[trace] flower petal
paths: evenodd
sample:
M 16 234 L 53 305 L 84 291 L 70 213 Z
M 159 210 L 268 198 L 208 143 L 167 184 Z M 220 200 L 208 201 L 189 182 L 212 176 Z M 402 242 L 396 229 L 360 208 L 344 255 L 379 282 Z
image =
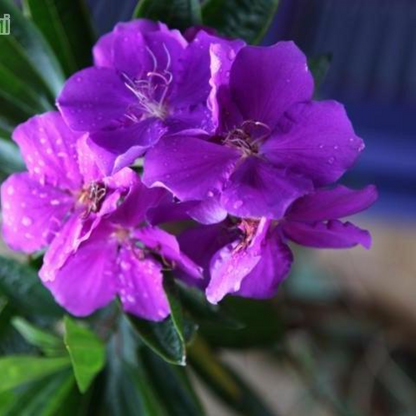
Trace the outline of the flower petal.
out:
M 67 310 L 75 316 L 86 316 L 105 306 L 113 300 L 117 292 L 116 279 L 118 269 L 117 266 L 117 244 L 116 240 L 109 238 L 111 229 L 105 226 L 96 229 L 89 239 L 83 243 L 75 254 L 69 257 L 65 264 L 56 274 L 55 278 L 44 283 L 52 293 L 56 301 Z
M 313 78 L 307 67 L 306 57 L 293 42 L 280 42 L 270 47 L 263 47 L 247 46 L 240 50 L 231 68 L 230 85 L 232 97 L 245 120 L 250 120 L 263 122 L 273 129 L 283 113 L 294 103 L 311 100 L 313 91 Z
M 134 231 L 134 236 L 147 247 L 157 252 L 165 259 L 172 262 L 174 266 L 179 268 L 184 271 L 189 275 L 195 278 L 202 278 L 202 270 L 191 260 L 181 252 L 177 239 L 172 235 L 161 229 L 156 227 L 146 226 L 148 227 L 142 227 Z
M 72 129 L 82 131 L 96 131 L 109 126 L 117 120 L 124 116 L 129 105 L 135 103 L 135 97 L 115 71 L 109 68 L 87 68 L 76 73 L 67 80 L 61 93 L 57 100 L 57 104 L 66 122 Z
M 262 151 L 265 156 L 274 163 L 288 167 L 312 179 L 316 185 L 326 185 L 338 180 L 353 164 L 364 147 L 362 140 L 357 137 L 342 105 L 334 101 L 323 101 L 297 104 L 293 106 L 285 113 L 272 137 L 262 146 Z
M 42 185 L 33 179 L 26 173 L 19 173 L 11 176 L 1 185 L 1 195 L 3 226 L 3 236 L 8 245 L 14 249 L 30 253 L 40 249 L 49 244 L 61 226 L 64 219 L 71 209 L 74 203 L 73 197 L 57 188 L 47 185 Z
M 113 31 L 102 36 L 95 45 L 93 49 L 94 62 L 96 66 L 112 67 L 112 68 L 116 69 L 117 61 L 114 60 L 114 42 L 117 37 L 122 37 L 126 32 L 141 33 L 159 30 L 167 30 L 165 25 L 145 19 L 140 19 L 125 23 L 120 23 L 116 25 Z M 132 47 L 130 51 L 134 55 L 134 47 Z
M 211 279 L 206 290 L 206 294 L 208 301 L 214 304 L 218 303 L 226 294 L 239 292 L 243 280 L 254 269 L 261 259 L 262 250 L 261 247 L 264 242 L 269 226 L 269 221 L 262 220 L 259 225 L 255 235 L 248 247 L 242 249 L 238 248 L 240 241 L 238 240 L 220 249 L 212 258 L 210 264 L 210 273 Z
M 163 186 L 168 189 L 177 197 L 182 200 L 200 200 L 214 195 L 216 190 L 221 190 L 224 182 L 230 174 L 232 169 L 240 156 L 236 150 L 215 144 L 195 137 L 182 135 L 176 135 L 162 138 L 157 145 L 146 154 L 143 181 L 147 186 Z
M 221 206 L 219 196 L 215 195 L 216 196 L 209 197 L 201 201 L 199 201 L 194 205 L 188 209 L 188 214 L 191 218 L 200 223 L 205 224 L 213 224 L 218 223 L 224 220 L 227 216 L 227 211 Z
M 61 269 L 71 255 L 75 253 L 82 242 L 88 239 L 91 233 L 98 224 L 99 223 L 92 220 L 84 221 L 81 217 L 81 212 L 77 211 L 69 216 L 69 217 L 56 234 L 44 256 L 42 268 L 40 270 L 39 275 L 43 282 L 54 281 L 57 271 Z
M 47 183 L 65 189 L 76 190 L 80 189 L 82 182 L 82 178 L 79 171 L 76 147 L 77 140 L 80 138 L 80 134 L 72 132 L 65 123 L 61 116 L 58 112 L 49 112 L 38 116 L 34 116 L 24 123 L 19 125 L 15 130 L 13 134 L 13 140 L 18 144 L 30 174 L 42 183 Z
M 113 174 L 121 169 L 130 165 L 150 147 L 154 145 L 166 131 L 166 129 L 160 120 L 153 118 L 149 118 L 125 127 L 108 130 L 103 130 L 90 134 L 89 139 L 89 145 L 96 158 L 98 164 L 103 172 L 107 175 Z
M 242 123 L 242 118 L 237 106 L 232 100 L 230 88 L 230 71 L 235 58 L 239 50 L 246 45 L 243 41 L 238 40 L 231 42 L 215 42 L 210 45 L 210 70 L 211 76 L 209 82 L 211 89 L 208 101 L 208 105 L 212 110 L 212 116 L 214 125 L 222 131 L 228 131 Z
M 99 168 L 96 162 L 96 158 L 94 152 L 90 148 L 88 144 L 88 137 L 89 136 L 85 135 L 79 139 L 76 145 L 77 149 L 79 168 L 82 176 L 84 184 L 89 184 L 92 182 L 97 182 L 103 178 L 103 174 Z
M 343 222 L 336 220 L 332 220 L 325 223 L 319 223 L 311 224 L 293 221 L 282 223 L 284 233 L 287 237 L 298 244 L 310 247 L 321 248 L 346 248 L 353 247 L 360 244 L 368 250 L 371 246 L 371 237 L 369 232 L 361 229 L 349 222 Z
M 328 220 L 342 218 L 357 213 L 366 209 L 372 205 L 377 200 L 378 196 L 377 190 L 374 185 L 370 185 L 361 190 L 355 190 L 349 189 L 341 185 L 331 189 L 327 189 L 319 190 L 312 194 L 301 198 L 292 205 L 287 215 L 287 220 L 310 222 L 324 221 Z
M 145 220 L 148 210 L 158 205 L 166 196 L 166 191 L 161 188 L 149 189 L 141 183 L 139 176 L 134 174 L 134 181 L 130 187 L 129 191 L 121 205 L 119 205 L 118 209 L 108 217 L 112 223 L 127 228 L 131 228 L 137 226 Z
M 230 231 L 224 224 L 214 224 L 212 225 L 206 225 L 190 228 L 181 233 L 178 237 L 178 241 L 182 252 L 186 255 L 199 266 L 203 268 L 203 272 L 204 280 L 189 279 L 187 275 L 182 274 L 178 275 L 189 284 L 196 285 L 204 289 L 208 284 L 210 276 L 210 262 L 215 253 L 227 245 L 235 241 L 239 234 L 234 230 Z
M 287 245 L 283 243 L 277 233 L 274 233 L 265 240 L 261 253 L 261 259 L 250 273 L 243 280 L 239 291 L 234 295 L 251 298 L 264 299 L 273 297 L 276 293 L 277 289 L 280 284 L 289 273 L 293 259 L 292 253 Z
M 154 260 L 150 258 L 139 259 L 131 249 L 122 247 L 119 254 L 119 267 L 118 290 L 124 310 L 145 319 L 156 321 L 164 320 L 170 313 L 170 309 L 166 295 L 163 288 L 163 276 L 160 264 Z
M 283 169 L 276 168 L 266 161 L 254 157 L 250 157 L 243 162 L 236 170 L 230 178 L 224 189 L 221 200 L 223 207 L 231 214 L 243 218 L 256 218 L 265 217 L 273 219 L 279 219 L 283 217 L 287 209 L 293 201 L 311 191 L 312 185 L 309 180 Z

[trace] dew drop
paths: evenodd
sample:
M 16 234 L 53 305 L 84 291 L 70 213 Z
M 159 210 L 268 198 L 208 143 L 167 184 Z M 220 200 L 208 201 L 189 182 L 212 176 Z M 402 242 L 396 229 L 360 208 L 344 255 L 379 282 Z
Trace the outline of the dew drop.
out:
M 336 158 L 332 157 L 328 159 L 328 163 L 332 165 L 334 163 L 335 159 Z
M 239 208 L 243 205 L 243 201 L 239 200 L 235 202 L 233 206 L 236 210 L 237 209 Z

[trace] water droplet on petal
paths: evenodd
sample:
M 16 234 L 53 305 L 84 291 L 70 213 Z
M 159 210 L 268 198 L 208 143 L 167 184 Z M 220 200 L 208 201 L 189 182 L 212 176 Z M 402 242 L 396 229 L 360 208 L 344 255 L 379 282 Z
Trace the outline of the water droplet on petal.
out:
M 237 209 L 239 208 L 243 205 L 243 201 L 239 200 L 235 202 L 233 206 L 235 208 L 233 209 Z
M 334 163 L 335 159 L 336 158 L 332 157 L 328 159 L 328 163 L 332 165 Z

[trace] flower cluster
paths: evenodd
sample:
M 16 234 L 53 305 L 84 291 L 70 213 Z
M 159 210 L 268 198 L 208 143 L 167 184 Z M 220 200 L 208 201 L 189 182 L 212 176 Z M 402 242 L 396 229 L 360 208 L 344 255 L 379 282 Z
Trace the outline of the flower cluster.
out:
M 59 303 L 74 315 L 85 316 L 106 305 L 118 296 L 126 311 L 150 320 L 162 320 L 170 314 L 169 304 L 163 288 L 163 272 L 169 270 L 178 278 L 205 291 L 208 301 L 216 303 L 228 294 L 257 298 L 271 297 L 289 271 L 294 258 L 287 242 L 313 247 L 344 248 L 360 244 L 367 248 L 372 243 L 368 232 L 340 219 L 368 208 L 378 198 L 373 185 L 357 192 L 335 183 L 353 164 L 365 145 L 356 135 L 341 104 L 333 101 L 312 101 L 314 83 L 304 55 L 292 42 L 281 42 L 269 47 L 250 47 L 242 41 L 225 39 L 203 30 L 193 30 L 182 34 L 159 23 L 139 20 L 117 25 L 113 31 L 100 39 L 93 50 L 94 66 L 74 74 L 66 83 L 57 101 L 59 111 L 36 116 L 16 128 L 13 136 L 27 165 L 27 172 L 12 175 L 2 186 L 3 234 L 7 243 L 14 249 L 29 253 L 46 249 L 40 277 Z

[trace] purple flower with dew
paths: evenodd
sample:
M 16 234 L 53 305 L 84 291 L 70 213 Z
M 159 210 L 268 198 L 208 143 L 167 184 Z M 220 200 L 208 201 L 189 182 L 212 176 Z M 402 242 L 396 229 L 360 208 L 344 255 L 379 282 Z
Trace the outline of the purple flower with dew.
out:
M 94 162 L 91 152 L 86 145 L 85 137 L 71 131 L 66 125 L 58 112 L 50 112 L 32 118 L 15 129 L 13 139 L 19 146 L 29 172 L 13 174 L 2 184 L 1 193 L 3 224 L 3 235 L 7 244 L 14 249 L 30 253 L 44 248 L 52 243 L 51 250 L 46 254 L 45 261 L 55 252 L 53 241 L 62 228 L 73 243 L 66 253 L 62 252 L 55 256 L 55 262 L 51 267 L 58 267 L 69 253 L 77 248 L 78 244 L 86 238 L 94 227 L 98 218 L 116 209 L 119 200 L 128 189 L 135 174 L 127 168 L 112 177 L 104 177 Z
M 63 266 L 55 270 L 53 275 L 44 280 L 45 285 L 50 289 L 58 303 L 76 316 L 88 315 L 112 301 L 116 296 L 120 297 L 124 310 L 145 319 L 156 321 L 162 320 L 169 315 L 170 309 L 163 287 L 163 270 L 177 269 L 196 279 L 201 278 L 201 268 L 181 253 L 178 242 L 174 236 L 159 228 L 146 224 L 146 213 L 152 207 L 156 206 L 164 197 L 165 191 L 161 189 L 149 189 L 142 184 L 137 177 L 136 182 L 118 209 L 100 220 L 99 224 L 91 233 L 89 239 L 82 242 L 76 252 L 69 256 Z M 62 245 L 71 245 L 71 241 L 63 238 Z M 44 278 L 44 267 L 39 274 Z
M 258 218 L 281 219 L 293 201 L 313 191 L 315 187 L 328 185 L 339 179 L 347 169 L 351 167 L 364 146 L 362 140 L 356 136 L 342 105 L 334 101 L 312 102 L 313 79 L 308 69 L 305 56 L 292 42 L 281 42 L 271 47 L 244 47 L 236 54 L 228 45 L 218 44 L 211 45 L 211 84 L 210 106 L 217 129 L 215 135 L 198 132 L 180 132 L 163 138 L 146 155 L 143 182 L 149 186 L 164 186 L 182 201 L 201 200 L 216 196 L 229 214 L 243 218 Z
M 208 300 L 213 303 L 217 303 L 226 295 L 231 293 L 235 295 L 254 298 L 268 298 L 273 296 L 282 280 L 287 276 L 293 261 L 293 256 L 287 243 L 288 239 L 304 246 L 319 248 L 345 248 L 361 245 L 368 249 L 371 244 L 371 237 L 369 233 L 348 222 L 342 222 L 338 219 L 364 210 L 373 204 L 377 198 L 377 191 L 373 185 L 358 191 L 351 190 L 343 186 L 338 186 L 332 189 L 323 189 L 299 199 L 293 203 L 283 219 L 278 222 L 264 218 L 256 219 L 228 220 L 219 224 L 202 226 L 185 231 L 179 238 L 181 249 L 198 264 L 205 269 L 204 281 L 199 283 L 200 287 L 205 287 Z M 197 246 L 194 241 L 200 242 Z
M 146 20 L 139 20 L 128 23 L 119 23 L 112 32 L 102 37 L 94 48 L 94 56 L 95 66 L 78 72 L 67 81 L 57 102 L 64 119 L 71 128 L 77 131 L 86 131 L 90 133 L 89 144 L 97 156 L 97 162 L 105 173 L 110 174 L 130 164 L 158 141 L 164 133 L 177 131 L 187 128 L 201 128 L 212 132 L 213 126 L 212 114 L 207 107 L 207 101 L 210 91 L 210 45 L 214 42 L 226 44 L 235 49 L 244 45 L 241 41 L 227 41 L 200 30 L 194 36 L 190 43 L 176 30 L 169 30 L 164 24 L 151 22 Z

